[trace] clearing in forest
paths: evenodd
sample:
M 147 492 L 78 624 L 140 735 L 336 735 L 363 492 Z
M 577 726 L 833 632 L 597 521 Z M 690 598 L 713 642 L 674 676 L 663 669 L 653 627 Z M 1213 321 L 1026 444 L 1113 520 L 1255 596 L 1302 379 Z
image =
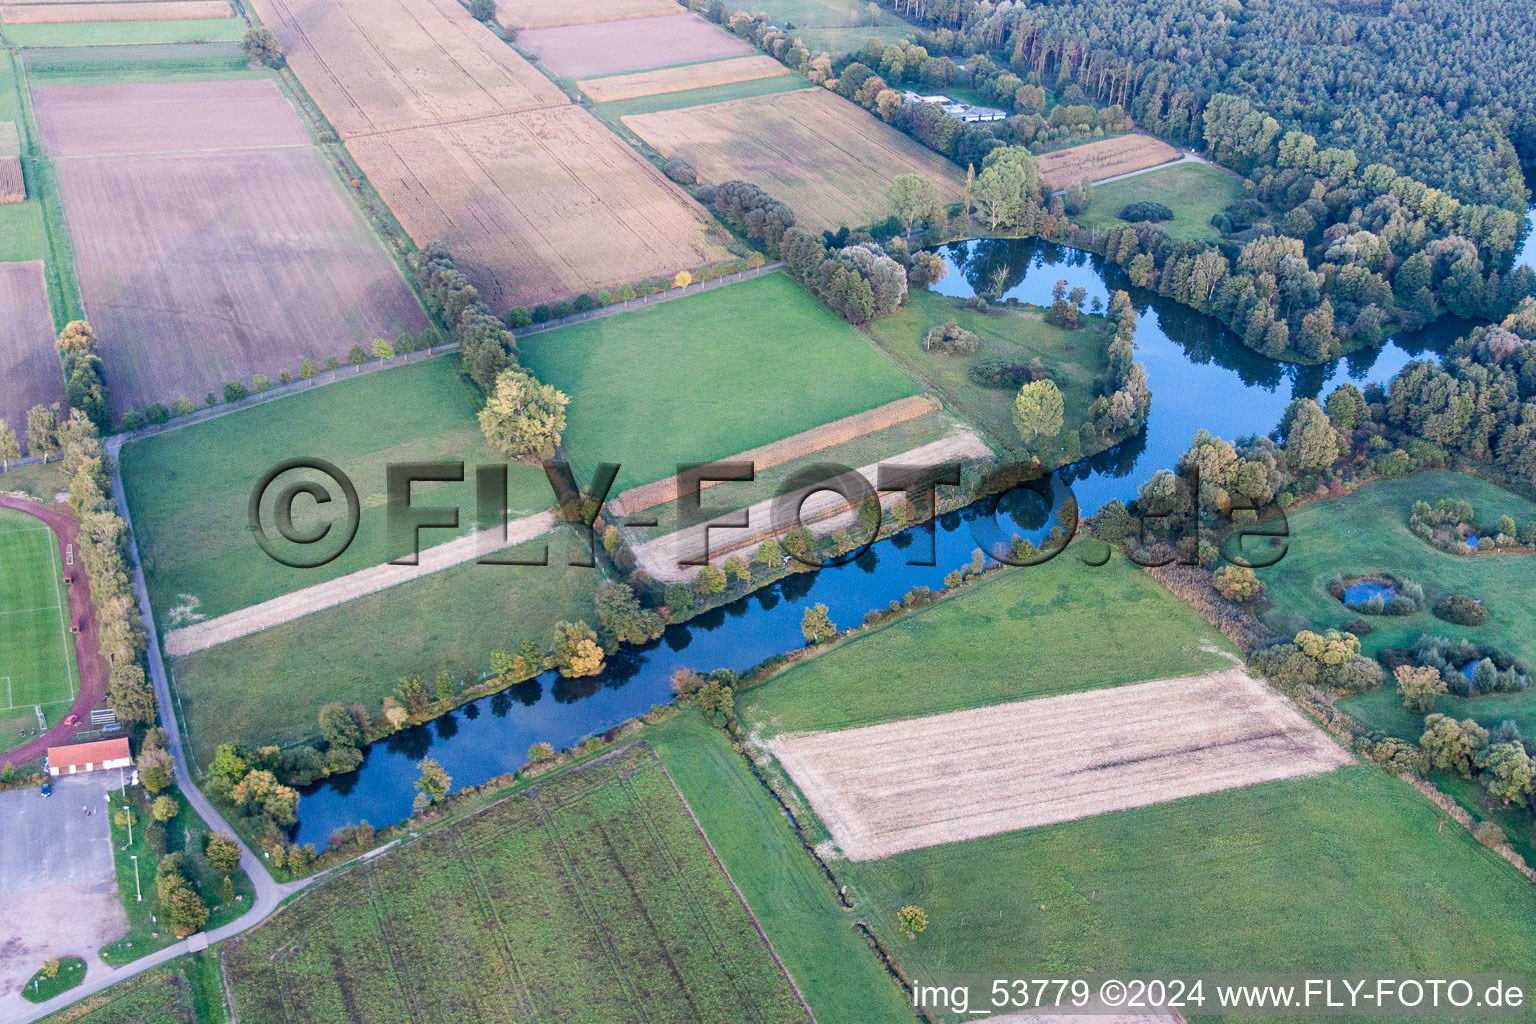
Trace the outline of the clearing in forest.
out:
M 1162 164 L 1179 158 L 1179 151 L 1166 143 L 1146 135 L 1132 133 L 1042 154 L 1037 159 L 1042 179 L 1050 190 L 1062 190 L 1086 177 L 1096 181 Z
M 835 732 L 777 738 L 768 743 L 849 860 L 874 860 L 902 852 L 1333 769 L 1351 762 L 1351 757 L 1282 698 L 1237 668 L 1217 672 L 1070 694 Z

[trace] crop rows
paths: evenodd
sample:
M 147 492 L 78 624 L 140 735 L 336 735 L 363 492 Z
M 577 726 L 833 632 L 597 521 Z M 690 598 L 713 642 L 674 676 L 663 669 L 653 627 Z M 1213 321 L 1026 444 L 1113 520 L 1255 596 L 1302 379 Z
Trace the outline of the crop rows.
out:
M 229 952 L 229 970 L 241 1020 L 258 1024 L 325 1019 L 377 1022 L 546 1022 L 803 1021 L 806 1017 L 662 769 L 647 749 L 635 748 L 591 767 L 571 772 L 339 878 L 306 897 Z

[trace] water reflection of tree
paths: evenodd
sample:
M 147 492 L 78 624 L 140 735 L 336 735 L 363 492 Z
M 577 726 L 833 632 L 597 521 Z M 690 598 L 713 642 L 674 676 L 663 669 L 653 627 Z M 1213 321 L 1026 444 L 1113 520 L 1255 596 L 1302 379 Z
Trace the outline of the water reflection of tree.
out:
M 439 717 L 432 722 L 439 740 L 450 740 L 459 732 L 459 723 L 455 714 L 451 712 Z
M 1093 476 L 1107 476 L 1113 478 L 1122 478 L 1130 475 L 1147 448 L 1148 432 L 1144 425 L 1137 433 L 1118 444 L 1058 471 L 1059 476 L 1069 482 L 1085 480 Z
M 433 742 L 432 730 L 423 725 L 418 725 L 398 732 L 388 737 L 385 741 L 386 748 L 389 752 L 401 755 L 414 762 L 425 757 Z

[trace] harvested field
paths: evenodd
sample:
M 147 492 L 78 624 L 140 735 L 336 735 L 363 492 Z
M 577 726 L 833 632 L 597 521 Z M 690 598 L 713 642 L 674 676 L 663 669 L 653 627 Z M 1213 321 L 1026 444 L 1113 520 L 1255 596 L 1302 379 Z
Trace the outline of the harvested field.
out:
M 677 13 L 661 16 L 536 29 L 519 33 L 518 44 L 538 57 L 541 63 L 557 76 L 579 78 L 754 54 L 753 47 L 693 13 Z
M 285 46 L 289 62 L 407 232 L 419 243 L 444 240 L 485 300 L 500 312 L 516 304 L 532 305 L 725 259 L 726 252 L 706 239 L 709 217 L 697 203 L 584 111 L 571 104 L 564 93 L 452 0 L 343 0 L 325 5 L 257 0 L 257 9 Z
M 254 7 L 282 44 L 289 64 L 342 138 L 461 121 L 541 107 L 566 105 L 569 101 L 558 88 L 476 20 L 455 0 L 338 0 L 322 4 L 288 0 L 255 0 Z
M 164 2 L 78 3 L 14 5 L 0 6 L 0 20 L 8 24 L 31 24 L 97 22 L 189 20 L 224 18 L 233 17 L 233 11 L 225 0 L 164 0 Z
M 256 79 L 190 84 L 150 83 L 38 87 L 34 89 L 39 127 L 45 147 L 53 158 L 118 154 L 192 152 L 225 149 L 248 149 L 310 145 L 310 136 L 273 80 Z
M 513 29 L 532 29 L 615 21 L 677 13 L 680 5 L 673 0 L 499 0 L 496 6 L 496 18 L 500 24 Z
M 577 86 L 595 102 L 606 102 L 721 85 L 789 74 L 791 70 L 771 56 L 759 55 L 578 81 Z
M 904 173 L 918 173 L 932 181 L 942 202 L 961 196 L 964 174 L 952 163 L 877 119 L 857 106 L 822 89 L 806 89 L 709 105 L 625 117 L 622 121 L 662 155 L 688 160 L 705 180 L 714 183 L 739 178 L 753 182 L 794 208 L 800 226 L 813 230 L 836 229 L 840 224 L 861 225 L 884 219 L 889 214 L 886 193 L 893 178 Z
M 38 405 L 64 401 L 64 382 L 59 358 L 54 346 L 54 331 L 48 302 L 42 261 L 0 264 L 0 379 L 6 383 L 0 390 L 0 415 L 24 441 L 27 408 Z
M 528 306 L 698 266 L 726 255 L 706 240 L 707 215 L 695 202 L 581 109 L 568 105 L 455 124 L 356 138 L 348 146 L 409 234 L 419 242 L 442 239 L 485 300 L 499 312 L 517 304 Z
M 1352 759 L 1283 699 L 1238 668 L 1223 671 L 989 707 L 829 733 L 780 737 L 767 743 L 851 861 L 875 860 L 911 850 L 1108 813 L 1274 780 L 1329 771 Z
M 930 396 L 909 396 L 867 411 L 840 419 L 732 457 L 730 461 L 751 463 L 759 471 L 812 454 L 879 430 L 914 419 L 941 408 L 940 403 Z M 676 500 L 679 494 L 679 480 L 674 476 L 626 490 L 615 499 L 628 514 Z M 715 486 L 716 480 L 701 483 L 701 489 Z
M 817 536 L 826 536 L 844 528 L 857 536 L 857 512 L 840 493 L 813 485 L 791 492 L 789 500 L 799 501 L 799 520 L 776 521 L 776 513 L 785 499 L 777 497 L 757 501 L 746 510 L 746 527 L 695 526 L 659 537 L 633 548 L 638 564 L 655 579 L 670 582 L 692 579 L 699 567 L 691 562 L 707 552 L 712 562 L 719 564 L 730 554 L 740 554 L 750 559 L 764 540 L 784 534 L 795 525 L 804 524 Z M 885 465 L 925 468 L 985 458 L 993 452 L 970 431 L 960 430 L 948 437 L 883 461 Z M 899 490 L 880 495 L 882 507 L 888 510 L 904 497 Z M 877 480 L 877 465 L 867 465 L 856 470 L 867 481 Z M 727 518 L 740 522 L 739 512 Z
M 25 183 L 19 158 L 15 156 L 0 156 L 0 204 L 20 203 L 26 199 Z
M 55 162 L 86 308 L 99 336 L 115 415 L 144 404 L 221 390 L 226 382 L 296 370 L 303 357 L 343 356 L 352 345 L 425 327 L 425 316 L 370 228 L 314 147 L 285 144 L 304 133 L 296 115 L 268 81 L 214 84 L 217 103 L 202 103 L 208 83 L 40 88 L 34 93 L 44 137 L 59 155 Z M 153 145 L 152 133 L 183 100 L 196 114 L 167 135 L 184 152 L 123 154 L 120 147 Z M 271 143 L 279 148 L 219 149 L 234 140 L 223 119 L 248 128 L 244 142 Z M 209 145 L 196 152 L 200 125 Z
M 1053 190 L 1064 189 L 1085 177 L 1095 181 L 1162 164 L 1179 158 L 1179 150 L 1159 140 L 1142 134 L 1129 134 L 1043 154 L 1036 157 L 1043 180 Z

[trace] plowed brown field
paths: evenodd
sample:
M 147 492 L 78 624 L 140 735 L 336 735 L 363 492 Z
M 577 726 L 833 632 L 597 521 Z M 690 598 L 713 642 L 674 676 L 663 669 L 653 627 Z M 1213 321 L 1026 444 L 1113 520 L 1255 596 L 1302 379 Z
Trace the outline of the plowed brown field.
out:
M 115 416 L 145 404 L 220 392 L 227 381 L 249 382 L 253 373 L 295 372 L 303 357 L 345 356 L 350 346 L 424 327 L 426 318 L 373 232 L 314 146 L 287 144 L 308 135 L 270 80 L 236 82 L 40 88 L 33 91 L 44 138 L 56 156 L 55 164 L 87 314 L 98 334 Z M 156 144 L 181 152 L 145 152 Z
M 1160 140 L 1140 134 L 1129 134 L 1043 154 L 1037 158 L 1042 177 L 1052 191 L 1064 189 L 1085 177 L 1095 181 L 1155 166 L 1179 158 L 1179 151 Z
M 583 80 L 577 83 L 579 88 L 595 102 L 604 102 L 734 83 L 788 74 L 790 70 L 777 60 L 764 54 L 737 58 L 636 73 Z
M 152 21 L 233 18 L 233 11 L 225 0 L 160 0 L 161 2 L 67 3 L 14 5 L 0 6 L 0 21 L 10 24 L 28 24 L 127 21 Z
M 516 29 L 541 28 L 621 20 L 677 13 L 681 6 L 673 0 L 497 0 L 496 18 L 502 25 Z
M 960 197 L 965 177 L 960 168 L 845 100 L 822 89 L 805 89 L 670 111 L 626 116 L 622 121 L 661 154 L 688 160 L 705 180 L 714 183 L 738 178 L 753 182 L 792 207 L 801 226 L 814 230 L 866 225 L 890 215 L 886 193 L 893 178 L 904 173 L 918 173 L 933 183 L 943 201 Z
M 160 153 L 310 145 L 310 136 L 274 82 L 265 79 L 200 83 L 194 88 L 156 84 L 125 84 L 70 86 L 40 86 L 36 88 L 38 122 L 46 149 L 52 157 L 101 156 L 117 153 Z
M 484 299 L 500 312 L 515 304 L 531 305 L 677 271 L 726 257 L 725 251 L 705 238 L 709 220 L 701 207 L 606 129 L 453 0 L 340 0 L 324 4 L 284 0 L 255 0 L 258 11 L 286 47 L 291 64 L 403 226 L 416 242 L 445 241 Z
M 0 204 L 18 203 L 24 201 L 26 197 L 23 171 L 18 156 L 0 156 Z
M 661 16 L 521 31 L 517 40 L 557 76 L 578 78 L 753 54 L 753 47 L 693 13 L 681 12 Z
M 1279 696 L 1238 668 L 1224 671 L 1007 704 L 835 732 L 774 739 L 768 745 L 817 812 L 845 855 L 856 861 L 878 859 L 902 852 L 1337 768 L 1352 758 Z
M 64 401 L 64 383 L 60 361 L 54 346 L 54 333 L 41 260 L 16 263 L 0 263 L 0 382 L 0 415 L 25 443 L 26 410 L 35 405 Z

